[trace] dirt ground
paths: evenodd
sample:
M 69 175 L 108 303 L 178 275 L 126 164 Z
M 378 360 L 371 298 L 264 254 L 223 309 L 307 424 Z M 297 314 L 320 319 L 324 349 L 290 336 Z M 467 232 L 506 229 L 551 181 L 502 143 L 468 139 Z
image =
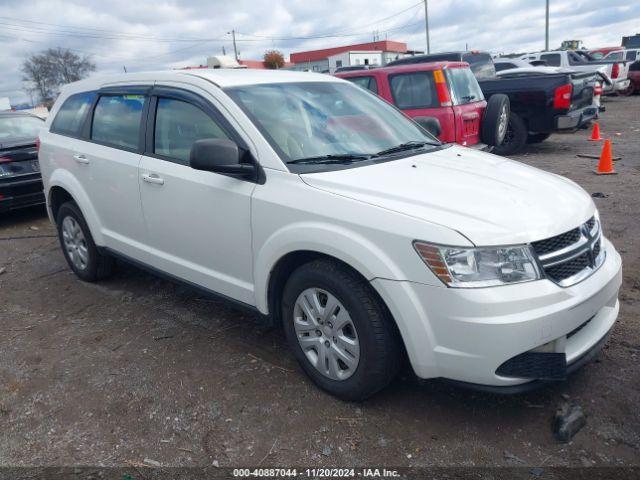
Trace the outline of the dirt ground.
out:
M 298 368 L 279 330 L 269 330 L 233 307 L 201 297 L 198 293 L 160 279 L 129 266 L 121 266 L 114 277 L 97 285 L 80 282 L 68 269 L 43 208 L 30 209 L 0 217 L 0 297 L 0 465 L 80 465 L 113 466 L 152 460 L 166 466 L 323 466 L 449 466 L 581 466 L 640 465 L 640 240 L 640 97 L 610 99 L 601 120 L 603 134 L 612 138 L 618 176 L 594 176 L 595 160 L 575 157 L 577 153 L 599 153 L 600 145 L 587 141 L 589 131 L 553 136 L 515 159 L 571 178 L 591 193 L 601 192 L 606 198 L 594 198 L 602 217 L 605 232 L 623 255 L 624 269 L 620 316 L 610 341 L 598 358 L 567 381 L 521 396 L 496 396 L 455 388 L 438 381 L 418 382 L 409 372 L 375 397 L 360 405 L 341 402 L 318 390 Z M 551 423 L 557 405 L 567 398 L 577 401 L 587 414 L 587 424 L 569 444 L 561 444 L 552 436 Z

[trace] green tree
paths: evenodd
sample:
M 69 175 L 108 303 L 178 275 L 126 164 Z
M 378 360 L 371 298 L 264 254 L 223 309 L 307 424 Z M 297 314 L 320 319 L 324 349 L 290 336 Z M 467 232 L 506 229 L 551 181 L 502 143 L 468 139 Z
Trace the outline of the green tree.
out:
M 278 69 L 284 67 L 285 63 L 284 56 L 280 51 L 276 50 L 267 50 L 264 55 L 264 61 L 268 69 Z

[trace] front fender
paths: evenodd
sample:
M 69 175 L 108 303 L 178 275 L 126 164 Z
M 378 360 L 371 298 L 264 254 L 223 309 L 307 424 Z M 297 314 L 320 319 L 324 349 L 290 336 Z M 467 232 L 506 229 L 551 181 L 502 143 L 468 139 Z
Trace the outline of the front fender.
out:
M 77 179 L 67 170 L 59 168 L 53 171 L 49 177 L 46 193 L 47 205 L 50 216 L 53 222 L 51 214 L 51 194 L 53 186 L 62 188 L 68 192 L 74 200 L 80 209 L 89 228 L 95 244 L 99 246 L 104 246 L 105 244 L 100 226 L 101 224 L 96 211 L 85 190 Z
M 335 225 L 319 222 L 298 222 L 279 229 L 270 236 L 254 254 L 254 276 L 257 308 L 264 314 L 268 314 L 268 288 L 270 275 L 278 261 L 287 254 L 298 251 L 313 251 L 336 258 L 351 266 L 368 280 L 376 278 L 402 278 L 401 269 L 384 251 L 365 237 L 349 229 Z M 361 259 L 367 259 L 365 264 Z

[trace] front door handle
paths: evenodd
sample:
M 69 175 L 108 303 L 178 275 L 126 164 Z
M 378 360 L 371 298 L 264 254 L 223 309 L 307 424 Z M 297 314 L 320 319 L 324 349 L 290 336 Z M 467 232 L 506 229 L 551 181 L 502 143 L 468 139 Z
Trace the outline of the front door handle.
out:
M 154 174 L 143 174 L 142 177 L 143 181 L 154 184 L 163 185 L 164 183 L 164 179 L 160 178 L 158 175 Z
M 89 164 L 89 161 L 85 155 L 81 154 L 74 154 L 73 157 L 76 162 L 83 164 Z

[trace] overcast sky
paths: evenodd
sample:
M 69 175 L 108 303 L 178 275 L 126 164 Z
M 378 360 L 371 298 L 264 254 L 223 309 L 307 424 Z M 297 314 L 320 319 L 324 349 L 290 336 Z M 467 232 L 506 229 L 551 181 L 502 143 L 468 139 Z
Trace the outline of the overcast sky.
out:
M 236 29 L 240 56 L 244 59 L 260 59 L 266 49 L 280 49 L 287 59 L 290 52 L 372 41 L 374 29 L 380 37 L 405 42 L 413 49 L 425 49 L 424 8 L 418 0 L 330 0 L 325 2 L 308 0 L 166 0 L 81 0 L 59 1 L 2 0 L 0 6 L 0 97 L 9 96 L 13 104 L 30 100 L 23 87 L 20 65 L 28 55 L 50 47 L 65 47 L 90 56 L 97 65 L 97 74 L 124 70 L 135 71 L 203 64 L 207 56 L 233 52 L 230 30 Z M 544 0 L 429 0 L 432 52 L 469 48 L 499 52 L 534 51 L 544 48 Z M 551 0 L 550 47 L 556 47 L 565 39 L 582 39 L 588 48 L 620 44 L 622 36 L 640 32 L 640 1 L 633 0 Z

